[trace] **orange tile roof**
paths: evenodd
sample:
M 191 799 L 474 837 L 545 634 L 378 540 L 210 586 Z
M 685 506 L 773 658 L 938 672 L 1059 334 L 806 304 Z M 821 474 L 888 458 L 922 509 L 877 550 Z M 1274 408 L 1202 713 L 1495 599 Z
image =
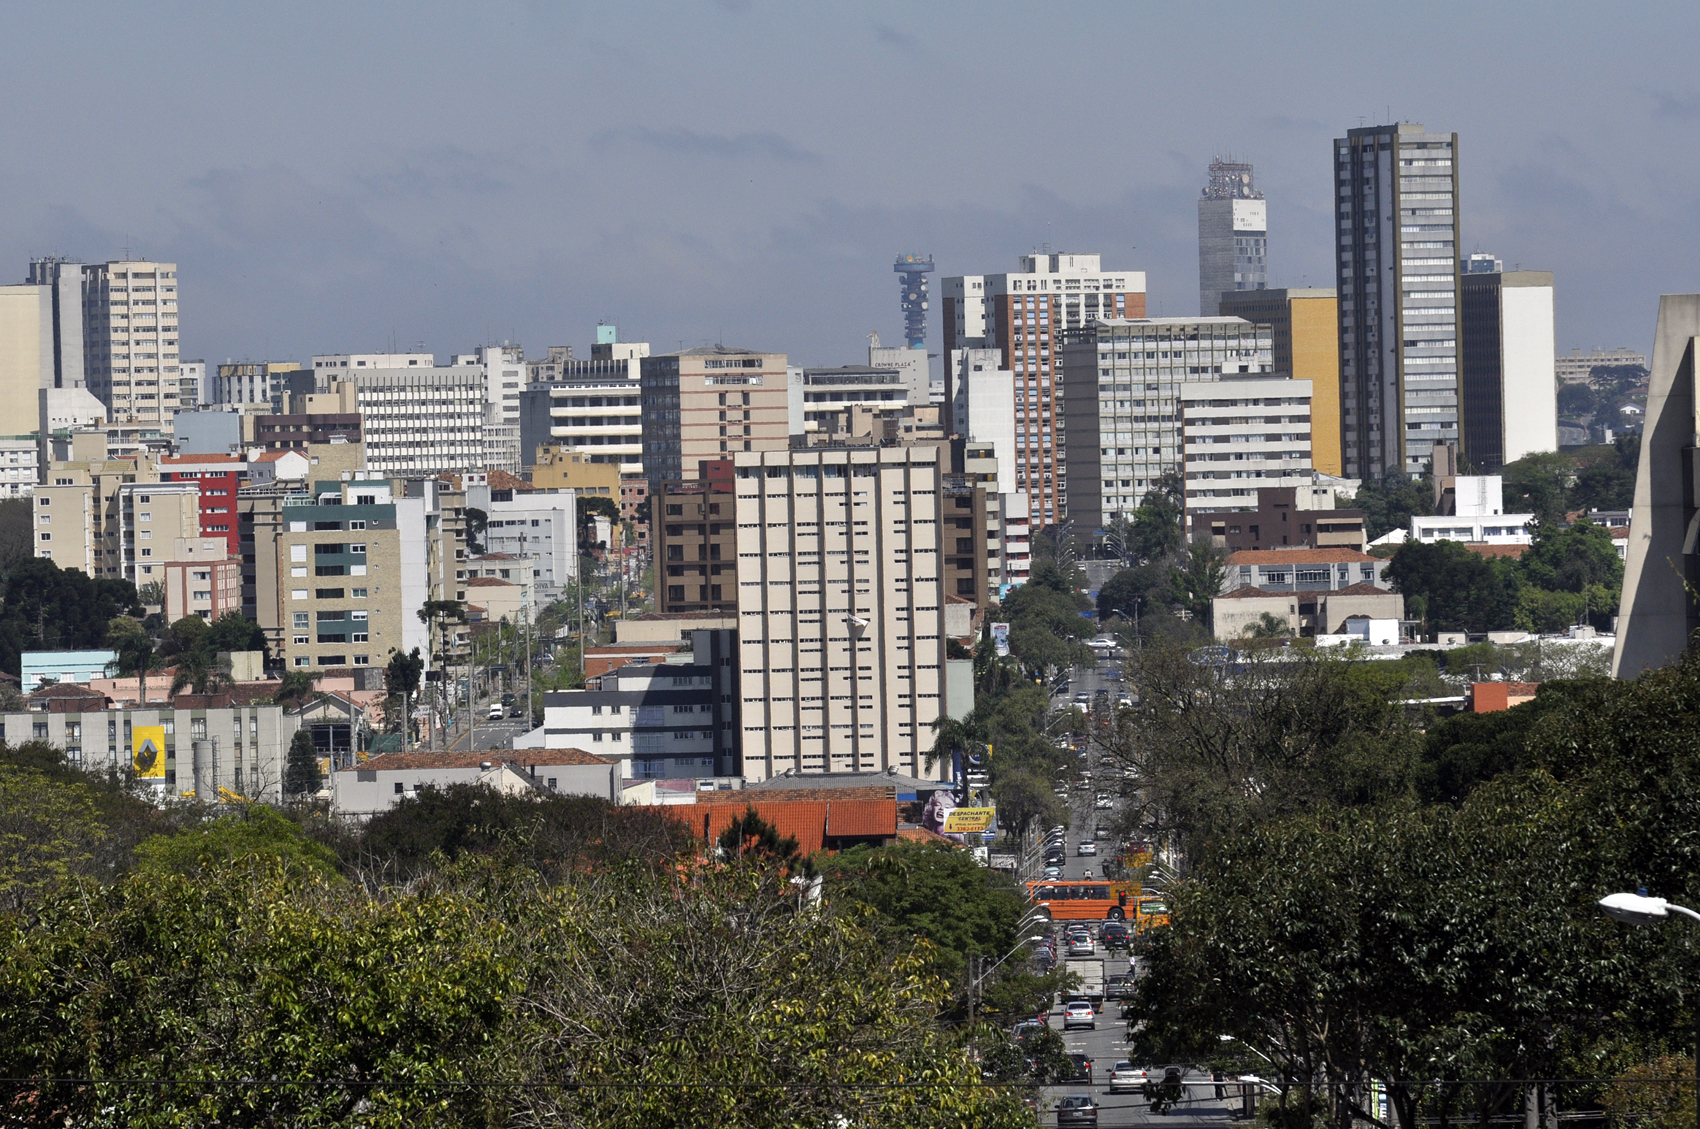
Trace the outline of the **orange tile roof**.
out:
M 860 800 L 840 800 L 828 803 L 826 830 L 828 837 L 889 837 L 897 834 L 896 801 Z
M 512 586 L 516 586 L 513 581 L 494 577 L 471 577 L 466 580 L 469 587 Z
M 1359 582 L 1339 589 L 1317 593 L 1326 597 L 1341 596 L 1389 596 L 1397 594 L 1387 589 L 1381 588 L 1366 582 Z
M 1517 544 L 1494 544 L 1482 542 L 1463 542 L 1463 546 L 1468 550 L 1481 556 L 1491 558 L 1506 558 L 1517 559 L 1523 555 L 1529 546 Z
M 1373 562 L 1376 558 L 1357 550 L 1341 547 L 1301 549 L 1241 550 L 1230 554 L 1227 564 L 1232 565 L 1271 564 L 1307 564 Z
M 661 809 L 712 843 L 750 807 L 782 836 L 797 840 L 799 852 L 807 856 L 823 849 L 829 839 L 852 838 L 891 838 L 897 834 L 896 800 L 752 800 L 737 793 L 699 793 L 696 805 L 666 805 Z

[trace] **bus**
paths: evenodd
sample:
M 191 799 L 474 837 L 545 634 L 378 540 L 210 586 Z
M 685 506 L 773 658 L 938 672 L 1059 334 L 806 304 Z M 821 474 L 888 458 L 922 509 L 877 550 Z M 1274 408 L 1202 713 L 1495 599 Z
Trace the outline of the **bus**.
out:
M 1029 903 L 1047 909 L 1053 921 L 1081 921 L 1132 920 L 1136 910 L 1139 888 L 1138 884 L 1099 879 L 1077 880 L 1031 880 L 1026 883 Z

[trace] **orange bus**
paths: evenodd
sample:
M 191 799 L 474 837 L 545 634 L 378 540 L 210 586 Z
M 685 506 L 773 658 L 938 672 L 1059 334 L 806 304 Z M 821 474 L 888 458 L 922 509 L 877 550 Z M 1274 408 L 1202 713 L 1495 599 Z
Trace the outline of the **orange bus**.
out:
M 1060 880 L 1031 880 L 1026 883 L 1029 903 L 1047 908 L 1053 921 L 1086 920 L 1133 920 L 1137 910 L 1138 884 L 1095 879 L 1083 880 Z

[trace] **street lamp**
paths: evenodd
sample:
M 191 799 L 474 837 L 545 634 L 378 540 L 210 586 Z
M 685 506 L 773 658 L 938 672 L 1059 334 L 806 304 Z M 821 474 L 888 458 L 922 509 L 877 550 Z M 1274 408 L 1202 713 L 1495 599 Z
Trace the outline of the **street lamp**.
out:
M 1598 900 L 1598 906 L 1610 917 L 1621 924 L 1634 925 L 1654 924 L 1665 921 L 1672 912 L 1700 922 L 1700 912 L 1670 902 L 1663 898 L 1647 896 L 1644 888 L 1636 893 L 1621 892 L 1610 894 Z M 1695 1094 L 1697 1126 L 1700 1126 L 1700 1006 L 1695 1006 L 1696 1082 Z

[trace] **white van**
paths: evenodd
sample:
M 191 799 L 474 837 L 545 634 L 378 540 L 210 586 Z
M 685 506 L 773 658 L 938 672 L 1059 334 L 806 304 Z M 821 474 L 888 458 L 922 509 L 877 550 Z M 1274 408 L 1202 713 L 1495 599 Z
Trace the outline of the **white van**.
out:
M 491 705 L 487 714 L 487 720 L 492 721 L 498 721 L 504 719 L 504 707 L 498 702 Z

